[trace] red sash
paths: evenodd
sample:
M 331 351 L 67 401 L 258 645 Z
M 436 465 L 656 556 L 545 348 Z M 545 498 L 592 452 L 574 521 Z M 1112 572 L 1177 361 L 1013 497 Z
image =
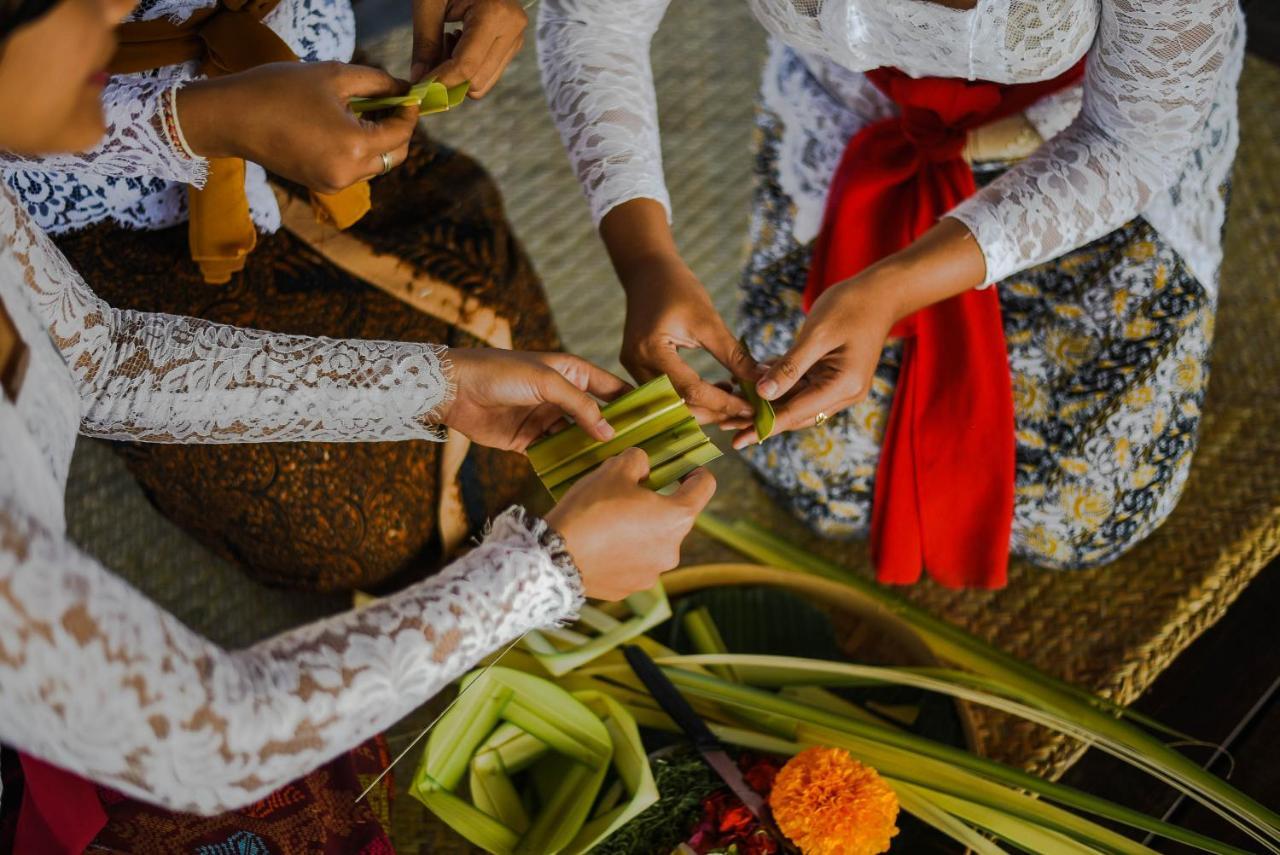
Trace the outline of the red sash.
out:
M 1005 585 L 1014 498 L 1014 426 L 1011 381 L 998 297 L 994 288 L 970 291 L 928 307 L 902 320 L 891 333 L 904 338 L 902 362 L 877 472 L 871 526 L 871 549 L 880 582 L 901 584 L 918 582 L 922 568 L 947 587 L 997 588 Z M 905 247 L 976 190 L 974 175 L 962 156 L 968 130 L 1021 111 L 1040 98 L 1080 80 L 1085 61 L 1050 81 L 1014 85 L 946 78 L 914 79 L 893 68 L 868 71 L 867 78 L 899 106 L 899 115 L 866 126 L 850 139 L 830 186 L 822 230 L 816 242 L 805 295 L 806 312 L 824 290 Z

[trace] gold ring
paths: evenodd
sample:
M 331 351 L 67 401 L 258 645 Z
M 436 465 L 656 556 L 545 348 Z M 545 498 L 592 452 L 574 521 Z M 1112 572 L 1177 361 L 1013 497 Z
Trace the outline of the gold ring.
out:
M 381 175 L 386 175 L 392 170 L 393 166 L 392 156 L 390 152 L 383 152 L 381 158 L 383 167 Z
M 815 426 L 820 426 L 825 423 L 828 419 L 828 415 L 824 412 L 819 412 L 815 418 Z

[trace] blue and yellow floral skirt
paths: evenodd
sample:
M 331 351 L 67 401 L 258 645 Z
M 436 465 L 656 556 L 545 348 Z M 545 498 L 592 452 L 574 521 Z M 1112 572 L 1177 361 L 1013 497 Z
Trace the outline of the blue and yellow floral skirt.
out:
M 1093 243 L 998 283 L 1015 398 L 1016 498 L 1011 547 L 1013 554 L 1048 568 L 1077 568 L 1109 562 L 1145 538 L 1169 516 L 1185 485 L 1196 443 L 1207 380 L 1215 303 L 1170 246 L 1143 219 L 1136 219 Z M 867 535 L 881 438 L 889 414 L 901 350 L 891 342 L 885 349 L 868 398 L 819 426 L 778 436 L 746 451 L 747 461 L 773 496 L 815 531 L 831 538 L 855 538 Z M 757 359 L 784 354 L 805 317 L 801 308 L 811 245 L 794 237 L 796 207 L 782 188 L 778 171 L 784 129 L 781 116 L 764 106 L 758 111 L 751 251 L 742 282 L 741 329 Z M 974 168 L 980 182 L 994 178 L 1001 167 Z

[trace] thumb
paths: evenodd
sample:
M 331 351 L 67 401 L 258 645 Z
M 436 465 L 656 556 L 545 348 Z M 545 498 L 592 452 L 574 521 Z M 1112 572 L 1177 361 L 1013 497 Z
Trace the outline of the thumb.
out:
M 377 97 L 403 94 L 408 91 L 409 85 L 380 69 L 358 65 L 334 63 L 337 67 L 336 84 L 339 95 L 345 100 L 355 97 Z
M 539 372 L 538 391 L 542 400 L 558 407 L 568 415 L 595 440 L 606 441 L 613 438 L 615 431 L 604 418 L 596 401 L 587 393 L 579 389 L 558 372 L 548 367 Z
M 676 491 L 669 495 L 672 499 L 695 515 L 701 512 L 713 496 L 718 485 L 715 478 L 706 468 L 699 468 L 682 482 Z
M 806 322 L 799 331 L 796 341 L 788 352 L 774 363 L 756 385 L 757 392 L 767 400 L 773 401 L 787 393 L 806 372 L 820 359 L 824 356 L 829 348 L 818 341 L 816 336 L 809 331 L 813 328 L 810 322 Z
M 751 356 L 745 344 L 733 336 L 721 320 L 715 330 L 704 345 L 714 358 L 735 377 L 742 381 L 749 383 L 754 381 L 758 375 L 757 363 Z

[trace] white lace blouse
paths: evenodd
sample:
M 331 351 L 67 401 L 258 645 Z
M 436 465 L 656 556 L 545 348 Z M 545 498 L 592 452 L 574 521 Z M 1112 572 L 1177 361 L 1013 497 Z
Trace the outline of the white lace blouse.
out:
M 76 434 L 159 441 L 369 440 L 431 437 L 430 413 L 445 401 L 448 388 L 439 349 L 424 345 L 315 339 L 232 328 L 187 318 L 115 310 L 96 297 L 5 190 L 0 193 L 0 297 L 32 356 L 17 402 L 0 394 L 0 740 L 100 783 L 179 811 L 218 812 L 248 804 L 383 730 L 503 644 L 530 630 L 572 618 L 582 601 L 580 579 L 559 538 L 542 522 L 514 509 L 496 519 L 483 543 L 438 575 L 372 605 L 288 632 L 244 650 L 225 651 L 190 630 L 66 539 L 63 492 Z
M 169 89 L 196 78 L 196 63 L 192 62 L 139 73 L 111 76 L 102 94 L 107 128 L 103 141 L 87 154 L 23 157 L 0 151 L 4 181 L 22 200 L 34 222 L 49 234 L 61 234 L 106 221 L 132 228 L 160 229 L 184 222 L 187 217 L 186 184 L 203 185 L 208 161 L 186 157 L 168 138 L 163 127 L 162 100 Z M 282 0 L 263 20 L 301 59 L 350 61 L 355 45 L 354 14 L 349 0 Z M 246 191 L 253 220 L 260 231 L 273 232 L 280 226 L 279 208 L 260 165 L 247 164 Z M 195 10 L 216 5 L 216 0 L 142 0 L 128 20 L 185 19 Z
M 1171 242 L 1206 288 L 1216 288 L 1225 205 L 1221 194 L 1237 145 L 1235 93 L 1243 56 L 1243 24 L 1237 0 L 977 0 L 974 10 L 956 10 L 928 0 L 746 0 L 776 43 L 798 52 L 823 85 L 822 91 L 767 92 L 768 105 L 784 110 L 783 187 L 797 204 L 797 239 L 810 240 L 820 227 L 825 188 L 850 134 L 895 109 L 860 72 L 891 65 L 915 76 L 945 76 L 1013 83 L 1051 79 L 1088 54 L 1084 83 L 1049 96 L 1026 112 L 1047 141 L 1037 152 L 951 212 L 973 231 L 986 257 L 988 280 L 993 282 L 1089 242 L 1142 213 Z M 536 33 L 547 100 L 597 220 L 621 202 L 646 196 L 671 208 L 664 181 L 657 116 L 648 47 L 670 0 L 542 0 Z

